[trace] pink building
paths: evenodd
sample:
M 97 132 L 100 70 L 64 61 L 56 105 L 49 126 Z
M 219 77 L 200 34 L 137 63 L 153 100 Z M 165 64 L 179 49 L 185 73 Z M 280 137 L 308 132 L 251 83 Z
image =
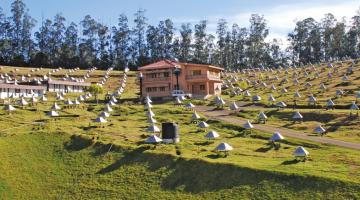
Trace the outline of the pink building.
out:
M 176 89 L 176 83 L 177 85 L 176 76 L 173 71 L 178 68 L 180 71 L 178 78 L 179 86 L 179 90 L 182 90 L 186 93 L 192 94 L 193 97 L 198 98 L 206 98 L 212 95 L 216 95 L 221 94 L 221 89 L 222 81 L 220 75 L 220 73 L 223 69 L 219 67 L 208 65 L 201 64 L 183 63 L 167 60 L 163 60 L 158 62 L 147 65 L 139 68 L 139 71 L 143 74 L 142 89 L 142 96 L 150 95 L 152 97 L 171 97 L 171 92 Z

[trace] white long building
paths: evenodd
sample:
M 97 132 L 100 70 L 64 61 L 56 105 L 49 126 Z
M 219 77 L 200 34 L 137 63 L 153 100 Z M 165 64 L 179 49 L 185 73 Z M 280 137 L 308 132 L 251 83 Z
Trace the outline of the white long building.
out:
M 72 81 L 54 80 L 49 80 L 47 83 L 47 91 L 52 92 L 63 92 L 67 93 L 72 92 L 84 92 L 91 84 L 92 83 L 86 82 L 78 82 Z
M 14 84 L 0 83 L 0 92 L 1 90 L 0 97 L 1 99 L 10 98 L 28 97 L 29 98 L 33 96 L 37 97 L 41 96 L 46 93 L 46 86 L 42 85 L 20 85 Z

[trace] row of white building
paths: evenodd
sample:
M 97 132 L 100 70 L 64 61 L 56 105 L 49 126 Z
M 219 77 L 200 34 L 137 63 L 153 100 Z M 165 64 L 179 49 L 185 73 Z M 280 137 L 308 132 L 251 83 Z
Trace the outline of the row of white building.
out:
M 45 78 L 38 79 L 36 78 L 32 81 L 28 80 L 16 81 L 17 80 L 9 81 L 9 76 L 4 76 L 4 78 L 0 78 L 0 99 L 12 98 L 27 97 L 39 97 L 43 95 L 47 92 L 63 92 L 68 93 L 75 92 L 84 92 L 92 83 L 88 82 L 83 81 L 90 76 L 88 74 L 97 68 L 91 68 L 84 77 L 81 81 L 77 79 L 73 79 L 72 77 L 65 77 L 60 80 L 53 80 L 50 78 Z M 70 70 L 69 73 L 73 73 Z

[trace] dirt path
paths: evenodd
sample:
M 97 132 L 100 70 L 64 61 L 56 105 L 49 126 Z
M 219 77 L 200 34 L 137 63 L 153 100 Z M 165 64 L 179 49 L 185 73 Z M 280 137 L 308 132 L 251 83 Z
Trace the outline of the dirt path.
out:
M 279 128 L 267 125 L 261 124 L 253 124 L 255 129 L 267 132 L 280 132 L 283 136 L 295 138 L 317 142 L 325 144 L 329 144 L 354 149 L 360 150 L 360 144 L 342 141 L 334 139 L 323 137 L 307 135 L 307 134 L 292 130 L 284 128 Z M 229 115 L 231 111 L 227 110 L 214 110 L 213 111 L 214 107 L 200 106 L 196 106 L 195 110 L 202 113 L 206 116 L 210 118 L 215 119 L 234 124 L 238 124 L 241 125 L 243 124 L 247 121 L 238 117 L 231 116 Z

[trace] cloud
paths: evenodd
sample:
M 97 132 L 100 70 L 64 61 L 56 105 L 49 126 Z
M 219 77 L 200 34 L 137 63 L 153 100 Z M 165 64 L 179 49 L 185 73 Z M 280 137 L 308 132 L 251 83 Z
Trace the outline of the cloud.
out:
M 312 2 L 286 3 L 275 6 L 265 6 L 253 12 L 254 11 L 242 10 L 240 14 L 224 15 L 217 15 L 207 16 L 208 24 L 208 32 L 215 34 L 216 32 L 216 27 L 218 20 L 222 18 L 227 20 L 230 28 L 231 28 L 231 24 L 236 23 L 240 26 L 244 27 L 248 27 L 251 14 L 256 13 L 263 15 L 267 21 L 270 32 L 267 40 L 270 41 L 274 38 L 278 38 L 281 39 L 284 46 L 288 45 L 286 38 L 288 33 L 293 30 L 297 21 L 310 17 L 314 18 L 315 20 L 320 21 L 326 13 L 331 13 L 340 21 L 344 16 L 348 21 L 356 14 L 356 10 L 360 8 L 360 2 L 357 0 L 346 0 L 335 2 L 325 0 L 323 1 Z M 174 22 L 179 24 L 187 22 L 194 24 L 200 21 L 202 19 L 192 18 L 174 19 Z
M 311 17 L 318 21 L 319 21 L 323 18 L 325 14 L 330 13 L 334 14 L 335 17 L 340 21 L 342 17 L 346 17 L 348 19 L 355 15 L 355 11 L 360 5 L 360 3 L 356 1 L 344 1 L 336 4 L 327 4 L 325 3 L 316 5 L 306 4 L 284 5 L 276 7 L 268 12 L 264 12 L 265 16 L 269 23 L 268 22 L 268 26 L 276 31 L 280 31 L 291 30 L 295 25 L 296 21 L 302 20 L 306 18 Z

